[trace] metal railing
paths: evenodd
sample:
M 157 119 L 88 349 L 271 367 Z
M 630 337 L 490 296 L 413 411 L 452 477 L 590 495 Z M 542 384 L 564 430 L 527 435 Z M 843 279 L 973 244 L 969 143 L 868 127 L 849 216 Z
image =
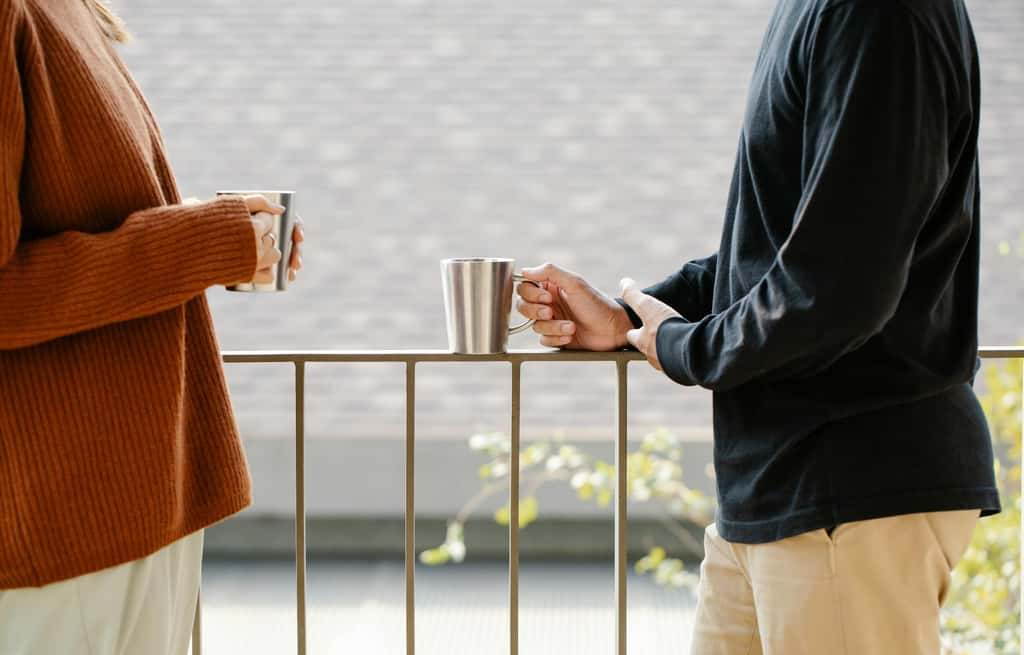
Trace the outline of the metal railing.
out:
M 627 615 L 626 581 L 627 495 L 627 398 L 628 364 L 633 361 L 644 361 L 644 355 L 633 351 L 591 352 L 548 350 L 512 351 L 506 354 L 474 356 L 431 350 L 368 351 L 329 350 L 325 351 L 236 351 L 223 353 L 224 363 L 289 363 L 294 365 L 295 415 L 295 536 L 296 561 L 297 654 L 307 653 L 306 536 L 304 429 L 305 409 L 305 373 L 307 363 L 405 363 L 406 389 L 405 488 L 405 633 L 406 655 L 415 654 L 415 503 L 414 490 L 415 468 L 415 439 L 416 365 L 420 363 L 457 363 L 506 362 L 511 366 L 511 402 L 509 470 L 509 655 L 518 655 L 519 543 L 519 471 L 520 439 L 521 372 L 523 363 L 566 362 L 606 362 L 615 364 L 617 378 L 614 507 L 614 540 L 615 655 L 626 655 Z M 979 356 L 984 359 L 1024 359 L 1024 347 L 980 348 Z M 197 601 L 192 641 L 192 655 L 202 655 L 201 602 Z

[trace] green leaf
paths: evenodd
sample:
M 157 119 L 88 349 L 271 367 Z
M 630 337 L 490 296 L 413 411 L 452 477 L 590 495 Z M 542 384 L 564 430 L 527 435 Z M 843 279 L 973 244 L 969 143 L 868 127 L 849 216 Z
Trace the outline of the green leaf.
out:
M 637 561 L 635 565 L 635 569 L 638 574 L 642 574 L 649 571 L 653 570 L 665 560 L 666 554 L 665 550 L 660 547 L 653 547 L 646 556 Z
M 524 528 L 537 519 L 539 513 L 537 499 L 533 496 L 521 499 L 519 506 L 519 525 L 520 529 Z M 494 518 L 497 523 L 501 525 L 509 525 L 511 520 L 511 514 L 509 506 L 506 505 L 495 512 Z
M 531 496 L 524 499 L 520 502 L 520 506 L 519 525 L 521 529 L 526 527 L 537 519 L 539 512 L 537 499 Z
M 448 562 L 450 558 L 448 551 L 444 546 L 422 551 L 419 557 L 421 563 L 430 566 L 437 566 Z

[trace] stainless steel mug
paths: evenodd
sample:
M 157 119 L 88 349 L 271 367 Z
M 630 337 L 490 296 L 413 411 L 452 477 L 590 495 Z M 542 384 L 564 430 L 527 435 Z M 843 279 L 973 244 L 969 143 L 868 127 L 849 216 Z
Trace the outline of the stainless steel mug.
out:
M 282 254 L 281 260 L 271 268 L 275 281 L 267 283 L 244 282 L 226 287 L 228 291 L 245 292 L 268 292 L 283 291 L 287 290 L 289 272 L 288 265 L 291 255 L 292 238 L 294 223 L 294 191 L 269 191 L 231 190 L 229 191 L 218 191 L 216 195 L 261 195 L 271 202 L 284 206 L 285 210 L 281 215 L 272 216 L 272 231 L 278 248 Z
M 456 258 L 441 260 L 441 267 L 449 347 L 451 352 L 459 354 L 493 354 L 506 352 L 508 337 L 531 327 L 534 321 L 528 320 L 509 328 L 514 286 L 518 282 L 528 282 L 540 287 L 541 285 L 514 274 L 515 260 L 504 258 Z

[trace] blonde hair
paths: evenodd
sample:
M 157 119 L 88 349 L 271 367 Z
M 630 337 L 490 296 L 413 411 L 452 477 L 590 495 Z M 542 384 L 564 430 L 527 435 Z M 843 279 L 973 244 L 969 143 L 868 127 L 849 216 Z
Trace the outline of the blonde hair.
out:
M 94 15 L 97 19 L 102 30 L 112 39 L 119 42 L 126 42 L 130 40 L 131 36 L 122 20 L 101 0 L 83 0 L 87 7 Z

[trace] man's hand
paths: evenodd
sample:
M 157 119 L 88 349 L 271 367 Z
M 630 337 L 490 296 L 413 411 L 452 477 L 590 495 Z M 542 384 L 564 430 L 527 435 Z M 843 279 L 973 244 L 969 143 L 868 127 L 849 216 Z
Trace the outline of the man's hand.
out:
M 663 370 L 657 354 L 656 341 L 658 329 L 663 322 L 671 318 L 680 316 L 674 309 L 655 298 L 643 293 L 632 278 L 624 278 L 620 283 L 621 297 L 637 314 L 643 322 L 643 327 L 629 330 L 626 336 L 629 342 L 646 356 L 650 364 L 659 371 Z
M 621 349 L 627 345 L 626 334 L 632 327 L 630 319 L 619 303 L 594 288 L 579 276 L 549 263 L 539 267 L 523 269 L 522 276 L 542 284 L 543 290 L 531 284 L 519 284 L 518 291 L 517 308 L 525 317 L 537 320 L 532 329 L 540 335 L 540 344 L 550 347 L 597 351 L 609 351 Z

